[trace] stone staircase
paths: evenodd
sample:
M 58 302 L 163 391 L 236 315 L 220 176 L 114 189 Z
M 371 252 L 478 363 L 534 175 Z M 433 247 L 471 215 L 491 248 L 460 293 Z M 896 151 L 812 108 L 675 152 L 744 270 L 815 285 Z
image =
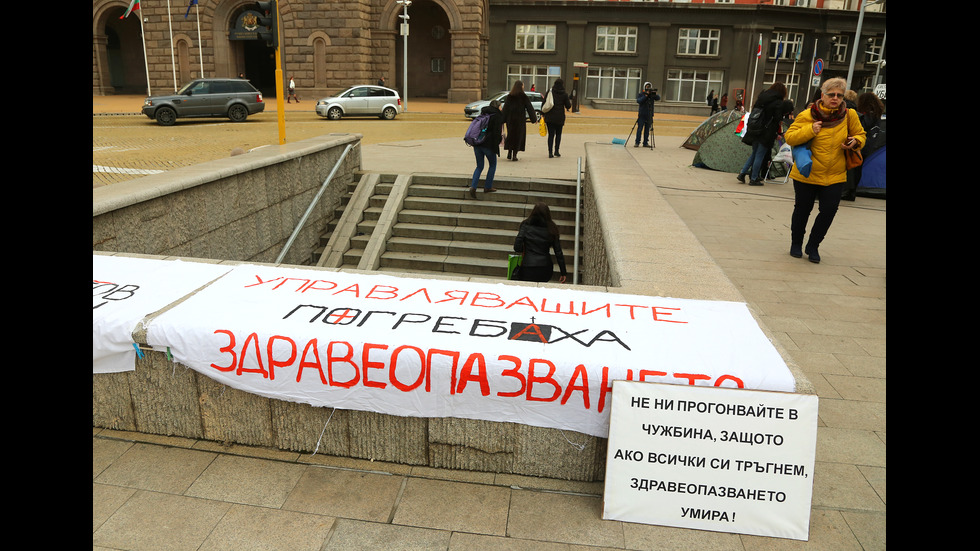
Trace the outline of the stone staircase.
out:
M 571 283 L 574 266 L 575 181 L 537 180 L 497 177 L 494 184 L 499 191 L 492 194 L 482 193 L 482 179 L 475 200 L 468 195 L 469 177 L 429 174 L 398 175 L 371 173 L 360 173 L 358 181 L 349 183 L 349 192 L 312 256 L 312 265 L 425 274 L 475 276 L 505 279 L 508 254 L 513 251 L 513 242 L 520 224 L 539 200 L 547 203 L 562 235 L 562 247 Z M 580 270 L 583 245 L 579 243 Z

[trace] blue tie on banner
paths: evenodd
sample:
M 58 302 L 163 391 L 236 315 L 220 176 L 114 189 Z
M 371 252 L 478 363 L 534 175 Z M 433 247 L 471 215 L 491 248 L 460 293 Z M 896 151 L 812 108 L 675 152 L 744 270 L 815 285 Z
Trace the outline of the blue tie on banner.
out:
M 190 0 L 190 1 L 189 5 L 185 14 L 185 18 L 187 18 L 189 14 L 191 7 L 198 4 L 198 0 Z

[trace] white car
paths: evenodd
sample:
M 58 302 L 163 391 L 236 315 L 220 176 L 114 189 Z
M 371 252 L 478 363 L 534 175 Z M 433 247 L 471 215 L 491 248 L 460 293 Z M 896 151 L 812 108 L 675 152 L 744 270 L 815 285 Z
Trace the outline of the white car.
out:
M 347 116 L 377 116 L 383 119 L 392 120 L 402 111 L 402 103 L 398 92 L 389 88 L 372 85 L 360 85 L 349 88 L 336 96 L 324 98 L 318 101 L 315 108 L 317 114 L 328 119 L 337 120 Z
M 464 108 L 464 115 L 469 118 L 476 118 L 480 113 L 483 107 L 488 106 L 493 99 L 499 101 L 503 104 L 509 92 L 503 91 L 492 96 L 488 99 L 476 101 L 466 105 Z M 533 91 L 524 91 L 530 101 L 538 119 L 541 117 L 541 108 L 544 102 L 544 97 L 539 92 Z

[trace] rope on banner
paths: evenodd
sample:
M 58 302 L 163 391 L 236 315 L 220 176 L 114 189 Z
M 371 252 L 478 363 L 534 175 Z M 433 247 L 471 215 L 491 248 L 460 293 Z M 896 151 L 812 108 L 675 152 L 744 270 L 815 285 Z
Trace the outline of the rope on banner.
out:
M 564 432 L 559 429 L 563 437 L 566 441 L 568 443 L 573 447 L 577 448 L 579 451 L 583 451 L 586 446 L 586 444 L 579 444 L 571 442 L 565 435 Z
M 333 408 L 330 415 L 327 420 L 319 437 L 314 451 L 311 455 L 311 457 L 317 453 L 323 435 L 333 415 L 337 408 Z

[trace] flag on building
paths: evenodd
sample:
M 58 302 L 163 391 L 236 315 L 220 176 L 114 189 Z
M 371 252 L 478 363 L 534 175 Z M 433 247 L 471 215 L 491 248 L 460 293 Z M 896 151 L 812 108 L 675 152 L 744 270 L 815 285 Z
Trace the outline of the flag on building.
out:
M 783 49 L 783 43 L 779 42 L 777 46 L 776 57 L 778 59 L 781 57 Z
M 134 11 L 140 9 L 140 0 L 131 0 L 129 5 L 127 9 L 124 14 L 119 19 L 124 19 Z
M 760 35 L 757 50 L 757 58 L 761 58 L 762 52 L 762 37 L 760 33 Z
M 185 14 L 185 19 L 188 17 L 191 7 L 198 5 L 198 0 L 190 0 L 189 7 L 188 5 L 187 11 Z

